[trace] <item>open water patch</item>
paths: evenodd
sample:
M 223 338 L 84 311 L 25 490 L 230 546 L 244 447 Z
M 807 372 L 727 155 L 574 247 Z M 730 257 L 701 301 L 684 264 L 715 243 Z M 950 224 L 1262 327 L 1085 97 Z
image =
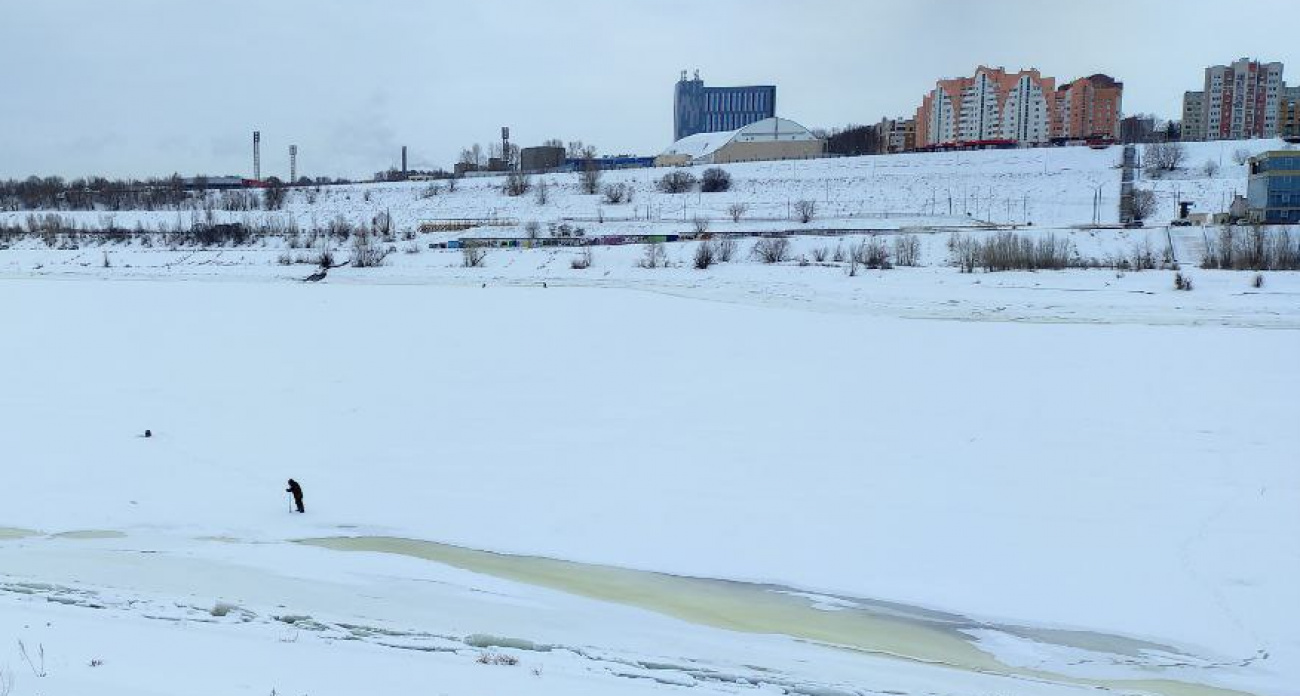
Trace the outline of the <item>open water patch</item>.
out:
M 53 538 L 89 540 L 98 539 L 116 539 L 125 538 L 126 534 L 120 531 L 106 530 L 72 530 L 49 535 Z
M 300 539 L 296 543 L 339 551 L 389 553 L 418 558 L 469 571 L 594 599 L 643 609 L 700 625 L 747 633 L 782 635 L 831 647 L 969 671 L 1026 679 L 1174 696 L 1238 696 L 1248 693 L 1179 679 L 1187 674 L 1165 671 L 1159 663 L 1132 658 L 1155 651 L 1167 656 L 1186 654 L 1173 647 L 1106 633 L 1050 630 L 976 620 L 960 614 L 882 600 L 815 593 L 779 585 L 683 576 L 541 557 L 495 553 L 424 540 L 379 536 L 361 536 Z M 1068 673 L 1068 668 L 1013 666 L 981 646 L 978 636 L 991 632 L 1044 647 L 1093 654 L 1099 662 L 1113 662 L 1108 656 L 1128 656 L 1133 679 L 1104 679 Z

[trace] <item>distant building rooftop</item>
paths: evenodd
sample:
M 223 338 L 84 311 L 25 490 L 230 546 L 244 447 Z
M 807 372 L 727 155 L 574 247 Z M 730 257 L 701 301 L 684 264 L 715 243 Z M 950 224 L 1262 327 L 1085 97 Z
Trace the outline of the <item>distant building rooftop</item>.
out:
M 707 133 L 699 133 L 680 139 L 663 152 L 660 156 L 684 156 L 694 160 L 706 157 L 732 142 L 815 141 L 819 139 L 806 128 L 792 120 L 776 117 L 759 120 L 736 130 Z

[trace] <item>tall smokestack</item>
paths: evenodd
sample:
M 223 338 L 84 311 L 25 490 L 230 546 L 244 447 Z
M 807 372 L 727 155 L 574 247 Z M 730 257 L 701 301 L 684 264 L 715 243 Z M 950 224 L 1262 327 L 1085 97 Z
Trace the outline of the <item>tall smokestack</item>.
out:
M 253 149 L 254 171 L 254 180 L 261 181 L 260 170 L 260 131 L 253 131 Z
M 407 146 L 403 145 L 401 149 L 401 171 L 404 176 L 407 172 Z

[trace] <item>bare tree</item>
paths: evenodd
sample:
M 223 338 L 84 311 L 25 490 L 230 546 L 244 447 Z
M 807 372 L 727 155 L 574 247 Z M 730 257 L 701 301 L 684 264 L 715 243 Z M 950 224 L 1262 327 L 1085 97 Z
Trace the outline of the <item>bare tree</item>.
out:
M 1267 227 L 1256 223 L 1244 229 L 1232 226 L 1222 226 L 1216 239 L 1207 233 L 1204 238 L 1205 251 L 1202 257 L 1202 268 L 1215 268 L 1229 270 L 1300 270 L 1300 235 L 1293 235 L 1287 226 Z
M 476 169 L 480 168 L 485 164 L 485 160 L 483 150 L 480 144 L 475 143 L 470 147 L 462 150 L 458 159 L 458 163 L 470 166 L 470 167 Z
M 286 199 L 287 189 L 278 177 L 269 177 L 265 182 L 266 186 L 263 190 L 263 202 L 265 210 L 278 210 L 282 208 Z
M 692 225 L 694 232 L 697 236 L 701 236 L 706 235 L 709 229 L 710 223 L 708 218 L 699 215 L 695 215 L 692 220 Z
M 541 226 L 539 222 L 535 220 L 529 220 L 524 227 L 526 233 L 529 239 L 537 239 L 540 235 Z
M 1186 159 L 1187 153 L 1186 147 L 1180 142 L 1151 143 L 1145 147 L 1146 169 L 1157 176 L 1159 172 L 1167 172 L 1177 170 Z
M 1207 159 L 1205 163 L 1202 166 L 1202 171 L 1207 178 L 1212 178 L 1219 172 L 1220 168 L 1216 160 L 1212 159 Z
M 546 205 L 549 201 L 549 186 L 546 177 L 541 176 L 535 188 L 535 202 L 539 205 Z
M 1050 233 L 1045 235 L 1024 235 L 1006 231 L 989 236 L 980 241 L 954 233 L 949 239 L 948 245 L 954 260 L 964 273 L 973 272 L 976 267 L 982 267 L 985 272 L 997 272 L 1017 270 L 1056 270 L 1084 264 L 1078 258 L 1073 242 Z M 868 258 L 877 251 L 868 249 L 869 254 L 863 258 Z
M 659 242 L 652 242 L 645 245 L 642 258 L 637 264 L 643 268 L 658 268 L 666 265 L 667 258 L 663 243 Z
M 1245 148 L 1237 148 L 1232 155 L 1234 163 L 1238 165 L 1245 165 L 1248 161 L 1251 155 L 1249 150 Z
M 710 241 L 703 241 L 697 247 L 694 256 L 694 268 L 701 270 L 706 270 L 715 262 L 715 247 Z
M 1154 191 L 1147 189 L 1134 189 L 1132 193 L 1132 204 L 1131 209 L 1134 219 L 1140 221 L 1149 219 L 1156 212 L 1157 206 L 1157 200 Z
M 610 204 L 623 204 L 631 201 L 632 197 L 632 189 L 628 184 L 620 182 L 619 183 L 607 184 L 603 187 L 602 191 L 605 201 Z
M 961 273 L 973 273 L 979 262 L 979 243 L 973 239 L 955 232 L 950 235 L 947 244 L 954 264 L 958 266 Z
M 805 224 L 811 221 L 816 216 L 816 202 L 808 199 L 804 199 L 794 202 L 794 211 L 796 216 L 801 222 Z
M 914 234 L 904 234 L 895 238 L 894 247 L 894 262 L 899 266 L 913 267 L 919 265 L 920 251 L 920 242 L 918 237 Z
M 747 207 L 744 203 L 736 202 L 731 204 L 730 204 L 727 210 L 728 214 L 734 223 L 738 223 L 747 210 Z
M 515 197 L 523 195 L 532 189 L 532 178 L 527 174 L 520 172 L 511 172 L 506 178 L 502 186 L 502 191 L 508 196 Z
M 883 242 L 877 237 L 873 236 L 858 242 L 849 251 L 859 264 L 869 269 L 889 269 L 893 267 L 888 250 Z
M 579 174 L 579 180 L 581 188 L 586 194 L 591 195 L 597 194 L 600 189 L 601 172 L 597 158 L 597 153 L 595 147 L 589 146 L 582 150 L 581 156 L 582 162 Z
M 720 167 L 710 167 L 703 171 L 700 184 L 702 193 L 724 192 L 730 189 L 731 185 L 731 178 L 730 174 Z
M 715 255 L 718 262 L 726 263 L 731 262 L 735 254 L 737 247 L 737 242 L 732 237 L 723 237 L 715 242 Z
M 587 151 L 596 149 L 594 147 L 585 145 L 581 140 L 568 141 L 566 152 L 566 157 L 570 159 L 585 159 Z
M 362 226 L 355 231 L 352 236 L 353 247 L 351 265 L 357 268 L 362 268 L 382 266 L 389 251 L 377 240 L 377 233 Z
M 390 212 L 386 210 L 379 213 L 372 219 L 371 228 L 378 237 L 386 242 L 390 242 L 395 241 L 393 220 Z
M 785 262 L 789 257 L 789 240 L 783 237 L 761 238 L 755 244 L 752 251 L 753 255 L 764 263 L 771 264 Z
M 697 182 L 696 177 L 687 170 L 678 169 L 663 175 L 656 184 L 660 191 L 670 194 L 679 194 L 692 190 Z

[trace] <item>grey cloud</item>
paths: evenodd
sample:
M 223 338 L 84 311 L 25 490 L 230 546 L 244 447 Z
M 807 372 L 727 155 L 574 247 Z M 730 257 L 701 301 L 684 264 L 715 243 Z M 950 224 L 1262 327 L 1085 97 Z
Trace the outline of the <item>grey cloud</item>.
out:
M 287 146 L 298 143 L 303 173 L 363 176 L 396 163 L 400 145 L 407 144 L 421 166 L 449 166 L 463 145 L 495 141 L 498 127 L 509 124 L 517 141 L 529 145 L 547 138 L 583 139 L 611 152 L 655 153 L 667 145 L 671 134 L 671 93 L 678 70 L 699 68 L 709 84 L 775 83 L 780 113 L 812 127 L 862 123 L 912 112 L 936 78 L 968 74 L 979 64 L 1039 68 L 1061 80 L 1104 71 L 1126 82 L 1125 111 L 1177 116 L 1182 91 L 1197 87 L 1203 66 L 1247 55 L 1287 62 L 1291 83 L 1300 82 L 1300 56 L 1287 31 L 1221 31 L 1225 11 L 1210 0 L 1084 0 L 1067 4 L 1032 0 L 559 0 L 387 1 L 307 0 L 188 2 L 172 0 L 41 0 L 1 0 L 0 61 L 12 67 L 0 89 L 0 176 L 108 174 L 251 173 L 250 131 L 262 129 L 265 172 L 287 175 Z M 1238 0 L 1230 14 L 1283 21 L 1294 13 L 1294 0 Z

